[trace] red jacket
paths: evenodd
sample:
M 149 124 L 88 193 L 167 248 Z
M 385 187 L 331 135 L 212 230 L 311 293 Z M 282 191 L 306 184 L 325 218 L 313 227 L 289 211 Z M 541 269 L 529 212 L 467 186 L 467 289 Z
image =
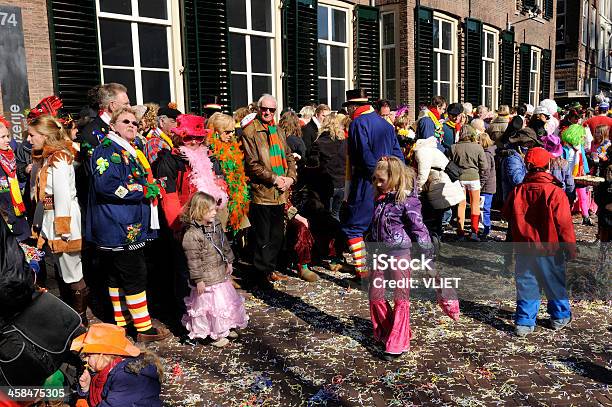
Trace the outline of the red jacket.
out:
M 552 256 L 560 247 L 555 243 L 571 243 L 566 247 L 570 258 L 575 258 L 575 244 L 576 240 L 569 203 L 559 181 L 551 174 L 544 172 L 529 172 L 525 177 L 522 184 L 515 187 L 508 197 L 501 214 L 510 224 L 513 242 L 523 242 L 554 243 L 549 245 L 534 245 Z

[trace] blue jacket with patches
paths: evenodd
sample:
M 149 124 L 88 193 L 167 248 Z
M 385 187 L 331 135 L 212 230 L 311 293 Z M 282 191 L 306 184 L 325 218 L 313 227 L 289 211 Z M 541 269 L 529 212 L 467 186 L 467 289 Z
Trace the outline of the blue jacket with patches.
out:
M 99 247 L 126 247 L 131 244 L 137 244 L 157 237 L 156 231 L 150 229 L 150 201 L 144 196 L 144 186 L 146 182 L 146 172 L 137 161 L 119 145 L 107 138 L 94 150 L 89 164 L 92 175 L 89 193 L 85 238 Z

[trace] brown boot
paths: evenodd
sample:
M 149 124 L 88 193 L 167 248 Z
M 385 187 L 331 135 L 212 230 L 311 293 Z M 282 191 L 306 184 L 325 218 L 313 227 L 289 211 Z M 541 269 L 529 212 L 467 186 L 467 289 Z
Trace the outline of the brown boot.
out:
M 87 305 L 89 293 L 89 287 L 87 287 L 85 282 L 82 278 L 81 280 L 75 283 L 69 284 L 72 291 L 72 306 L 81 318 L 82 324 L 87 328 L 89 324 L 87 316 Z
M 167 328 L 160 326 L 156 327 L 151 327 L 148 331 L 144 332 L 139 332 L 137 335 L 136 341 L 140 343 L 152 342 L 164 340 L 172 335 L 170 331 Z

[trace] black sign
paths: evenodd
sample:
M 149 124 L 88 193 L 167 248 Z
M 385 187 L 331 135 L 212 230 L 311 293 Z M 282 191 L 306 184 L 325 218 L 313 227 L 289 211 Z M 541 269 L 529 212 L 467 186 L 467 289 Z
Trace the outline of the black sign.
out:
M 2 93 L 2 102 L 5 112 L 5 117 L 12 124 L 9 130 L 15 140 L 21 141 L 25 120 L 24 112 L 30 105 L 23 28 L 21 8 L 10 6 L 0 5 L 0 86 Z

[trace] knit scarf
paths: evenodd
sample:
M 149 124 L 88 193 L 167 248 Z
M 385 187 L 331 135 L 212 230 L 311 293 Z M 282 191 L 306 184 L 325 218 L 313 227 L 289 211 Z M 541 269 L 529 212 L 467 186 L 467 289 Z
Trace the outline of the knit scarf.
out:
M 437 109 L 435 109 L 435 112 L 433 111 L 434 109 L 428 109 L 427 112 L 428 117 L 433 121 L 435 128 L 434 132 L 434 136 L 439 140 L 442 140 L 444 134 L 442 125 L 439 121 L 439 120 L 436 114 L 437 113 Z
M 444 123 L 452 129 L 454 130 L 455 142 L 457 141 L 457 136 L 459 133 L 461 129 L 461 124 L 455 122 L 449 119 Z
M 106 137 L 117 144 L 129 153 L 145 171 L 146 175 L 146 180 L 148 184 L 155 184 L 155 182 L 150 165 L 146 157 L 142 151 L 132 145 L 126 140 L 120 137 L 115 132 L 110 132 Z M 150 204 L 151 208 L 150 221 L 150 228 L 156 230 L 160 229 L 158 210 L 157 206 L 158 202 L 158 198 L 153 198 Z
M 109 365 L 94 375 L 91 380 L 89 392 L 89 406 L 96 406 L 102 402 L 102 394 L 105 384 L 112 369 L 124 359 L 118 357 L 113 359 Z
M 267 131 L 268 135 L 270 161 L 272 172 L 279 176 L 285 176 L 288 166 L 284 148 L 277 133 L 277 128 L 273 121 L 268 124 L 264 122 L 260 118 L 259 120 Z
M 363 114 L 366 114 L 374 112 L 374 110 L 371 105 L 363 105 L 365 106 L 361 106 L 356 109 L 352 116 L 352 120 L 354 120 Z
M 0 165 L 7 176 L 9 184 L 9 192 L 14 212 L 16 216 L 22 216 L 26 211 L 25 204 L 24 204 L 19 186 L 19 183 L 16 174 L 16 159 L 13 151 L 10 147 L 6 150 L 0 150 Z

